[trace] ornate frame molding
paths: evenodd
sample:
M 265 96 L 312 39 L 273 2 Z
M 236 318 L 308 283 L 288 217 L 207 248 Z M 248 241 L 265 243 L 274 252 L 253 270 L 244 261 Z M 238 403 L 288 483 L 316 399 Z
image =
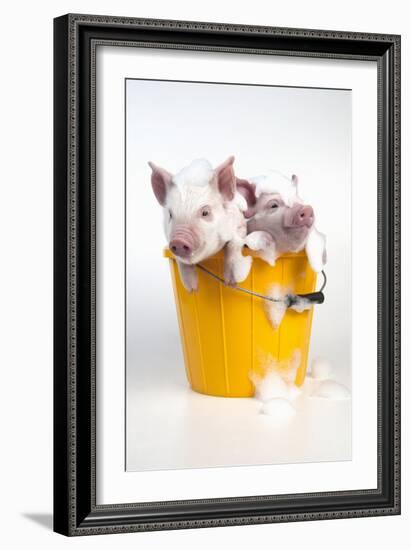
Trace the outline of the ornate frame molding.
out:
M 55 457 L 54 530 L 67 535 L 78 535 L 293 521 L 400 514 L 400 37 L 395 35 L 342 32 L 181 21 L 172 21 L 71 14 L 55 19 L 55 362 L 54 373 Z M 95 354 L 95 244 L 96 238 L 95 215 L 95 103 L 96 49 L 101 44 L 118 46 L 183 49 L 237 53 L 374 60 L 378 65 L 378 412 L 379 481 L 377 490 L 289 495 L 112 505 L 96 505 L 95 390 L 96 375 Z M 80 234 L 87 237 L 88 247 L 80 243 Z

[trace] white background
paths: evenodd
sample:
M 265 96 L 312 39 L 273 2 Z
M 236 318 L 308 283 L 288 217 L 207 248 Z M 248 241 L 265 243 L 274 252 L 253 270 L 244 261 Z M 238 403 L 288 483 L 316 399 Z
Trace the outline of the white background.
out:
M 272 429 L 255 436 L 262 427 L 258 416 L 251 412 L 246 413 L 247 423 L 233 420 L 247 403 L 236 401 L 226 414 L 233 419 L 224 429 L 216 400 L 199 398 L 187 391 L 180 340 L 169 267 L 161 252 L 166 243 L 163 230 L 163 212 L 151 189 L 148 158 L 173 173 L 201 155 L 217 166 L 232 153 L 236 154 L 235 171 L 241 177 L 257 175 L 275 167 L 289 176 L 295 172 L 300 178 L 299 193 L 304 201 L 315 208 L 317 228 L 326 234 L 328 251 L 326 303 L 315 309 L 309 358 L 326 357 L 333 366 L 333 379 L 350 386 L 351 354 L 351 90 L 213 84 L 129 79 L 126 85 L 127 93 L 127 272 L 126 325 L 127 337 L 127 470 L 302 461 L 351 459 L 350 404 L 337 408 L 337 418 L 343 420 L 337 429 L 334 408 L 319 408 L 310 428 L 304 424 L 299 434 L 291 431 L 275 437 Z M 290 454 L 287 443 L 281 451 L 281 441 L 304 440 L 303 434 L 314 427 L 324 435 L 311 446 L 305 442 Z M 285 83 L 288 79 L 274 59 L 262 58 L 268 65 L 261 78 L 274 75 Z M 376 70 L 375 63 L 369 63 L 370 84 L 375 86 Z M 98 92 L 100 99 L 112 112 L 114 100 L 106 100 L 106 95 Z M 196 53 L 196 65 L 210 57 L 208 53 Z M 312 60 L 310 74 L 318 72 L 319 60 Z M 185 52 L 167 53 L 171 63 Z M 208 420 L 201 430 L 194 428 L 205 415 Z M 375 233 L 368 248 L 376 254 Z M 111 144 L 104 155 L 111 166 L 110 152 L 114 149 Z M 226 56 L 228 63 L 238 62 L 240 56 Z M 366 95 L 372 118 L 376 108 Z M 293 58 L 291 72 L 301 75 Z M 356 178 L 357 186 L 366 189 L 367 183 Z M 367 205 L 375 214 L 375 201 L 369 200 Z M 356 62 L 357 71 L 364 72 L 364 64 Z M 212 64 L 218 64 L 219 54 L 214 54 Z M 114 189 L 118 190 L 117 177 L 112 180 Z M 253 75 L 247 73 L 246 82 L 253 81 Z M 298 416 L 306 417 L 308 411 L 302 410 Z M 377 141 L 368 148 L 374 153 Z M 165 51 L 152 53 L 164 57 Z M 376 161 L 371 154 L 372 170 Z M 146 50 L 134 54 L 146 56 Z M 199 74 L 208 74 L 203 66 Z M 187 425 L 187 415 L 190 419 L 191 430 Z M 376 224 L 369 218 L 368 226 Z M 365 369 L 357 362 L 356 368 Z
M 44 2 L 40 4 L 21 3 L 6 7 L 2 37 L 3 73 L 1 93 L 3 150 L 7 151 L 3 158 L 1 227 L 3 259 L 2 282 L 2 334 L 1 363 L 3 376 L 1 408 L 2 416 L 2 541 L 9 549 L 27 545 L 58 548 L 68 545 L 93 548 L 120 547 L 158 548 L 175 545 L 184 548 L 235 545 L 244 549 L 259 543 L 317 548 L 344 548 L 364 539 L 377 550 L 391 546 L 406 547 L 400 541 L 410 530 L 408 498 L 410 493 L 407 470 L 404 459 L 403 486 L 403 515 L 399 517 L 305 523 L 99 537 L 69 540 L 51 533 L 52 411 L 52 180 L 51 150 L 52 144 L 52 18 L 68 11 L 182 19 L 189 19 L 361 31 L 403 33 L 403 58 L 410 58 L 405 2 L 358 2 L 347 0 L 343 7 L 323 1 L 301 2 L 277 5 L 256 1 L 243 7 L 222 1 L 197 4 L 176 0 L 172 3 L 156 1 L 114 2 L 101 0 L 97 2 Z M 409 407 L 403 399 L 403 451 L 409 450 L 409 432 L 406 428 L 409 420 Z M 409 142 L 409 111 L 404 93 L 403 152 Z M 404 228 L 410 228 L 405 216 L 410 198 L 404 185 Z M 403 87 L 409 90 L 409 75 L 403 62 Z M 404 320 L 404 367 L 409 362 Z M 403 397 L 409 393 L 409 376 L 404 372 Z M 402 178 L 406 182 L 406 161 L 404 157 Z M 405 260 L 409 257 L 404 246 Z

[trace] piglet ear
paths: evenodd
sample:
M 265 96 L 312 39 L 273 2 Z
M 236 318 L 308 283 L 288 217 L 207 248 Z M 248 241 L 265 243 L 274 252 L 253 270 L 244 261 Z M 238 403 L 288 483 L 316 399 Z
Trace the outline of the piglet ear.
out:
M 151 181 L 153 191 L 160 205 L 164 206 L 167 194 L 172 183 L 172 176 L 169 172 L 162 168 L 157 166 L 151 162 L 147 162 L 152 170 Z
M 255 190 L 256 190 L 256 185 L 244 179 L 236 178 L 236 189 L 245 199 L 249 208 L 255 205 L 257 201 Z
M 215 171 L 219 191 L 222 195 L 225 200 L 231 200 L 234 198 L 236 189 L 236 180 L 234 171 L 233 166 L 234 160 L 234 156 L 230 156 L 227 160 L 216 168 Z

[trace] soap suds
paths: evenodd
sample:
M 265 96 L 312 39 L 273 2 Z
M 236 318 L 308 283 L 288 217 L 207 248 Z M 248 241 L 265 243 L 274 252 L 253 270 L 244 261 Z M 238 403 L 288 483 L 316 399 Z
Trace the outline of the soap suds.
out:
M 281 424 L 285 423 L 289 421 L 296 416 L 296 410 L 288 400 L 283 398 L 276 398 L 268 401 L 264 403 L 259 413 L 275 418 L 276 423 Z
M 264 193 L 279 193 L 288 206 L 290 207 L 297 203 L 302 203 L 301 199 L 298 195 L 297 186 L 293 184 L 292 180 L 277 170 L 270 170 L 265 174 L 260 176 L 249 178 L 251 182 L 255 184 L 255 193 L 257 197 Z
M 277 301 L 273 302 L 265 300 L 265 305 L 266 313 L 270 322 L 274 329 L 277 329 L 280 325 L 286 311 L 287 305 L 285 299 L 286 291 L 285 293 L 277 283 L 268 289 L 267 295 L 274 300 Z
M 350 398 L 350 391 L 343 385 L 331 379 L 332 369 L 330 362 L 323 358 L 314 359 L 311 366 L 312 375 L 307 375 L 303 385 L 299 388 L 295 383 L 296 374 L 301 362 L 301 353 L 297 348 L 288 360 L 276 361 L 271 355 L 261 357 L 260 364 L 262 374 L 250 373 L 250 378 L 255 388 L 255 398 L 263 403 L 259 413 L 271 417 L 280 425 L 294 418 L 297 414 L 296 404 L 298 399 L 317 398 L 331 400 L 345 400 Z
M 260 412 L 263 414 L 275 417 L 279 422 L 289 418 L 295 414 L 295 410 L 292 403 L 302 392 L 294 383 L 297 371 L 301 361 L 301 351 L 295 350 L 291 357 L 287 360 L 279 361 L 275 360 L 271 355 L 266 356 L 261 362 L 262 374 L 250 373 L 250 378 L 254 385 L 255 389 L 255 398 L 261 401 L 263 405 Z
M 303 297 L 297 296 L 295 296 L 295 303 L 289 307 L 299 313 L 311 309 L 313 305 L 309 300 Z
M 277 329 L 280 325 L 288 307 L 287 299 L 287 295 L 292 294 L 288 289 L 282 289 L 277 283 L 269 288 L 267 295 L 275 301 L 270 301 L 266 300 L 265 305 L 266 313 L 274 329 Z M 293 303 L 289 308 L 299 313 L 312 308 L 313 304 L 308 299 L 293 294 Z
M 283 398 L 287 399 L 289 396 L 289 390 L 287 382 L 282 378 L 278 372 L 273 371 L 267 373 L 262 378 L 255 377 L 251 378 L 255 386 L 255 396 L 259 401 L 265 402 L 275 398 Z
M 332 375 L 332 368 L 330 362 L 324 358 L 318 357 L 312 360 L 311 367 L 311 376 L 317 380 L 321 380 L 330 379 Z
M 189 165 L 180 170 L 173 178 L 173 182 L 179 187 L 182 187 L 188 184 L 196 186 L 206 186 L 212 178 L 214 173 L 213 168 L 207 159 L 197 159 L 192 161 Z
M 311 376 L 306 378 L 305 386 L 307 387 L 307 396 L 315 398 L 321 398 L 333 400 L 342 400 L 350 398 L 350 391 L 342 384 L 333 379 L 333 371 L 331 363 L 326 358 L 318 357 L 313 360 L 311 366 Z
M 315 397 L 336 400 L 344 400 L 350 398 L 350 393 L 348 389 L 343 385 L 331 379 L 327 379 L 322 381 L 316 386 L 311 394 L 311 397 Z

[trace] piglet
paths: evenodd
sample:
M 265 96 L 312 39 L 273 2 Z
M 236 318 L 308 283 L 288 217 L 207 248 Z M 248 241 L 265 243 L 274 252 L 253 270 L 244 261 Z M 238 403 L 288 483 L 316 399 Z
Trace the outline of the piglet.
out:
M 154 193 L 164 212 L 164 228 L 169 248 L 177 260 L 180 276 L 184 286 L 190 292 L 198 288 L 198 278 L 195 265 L 209 257 L 224 249 L 224 275 L 226 283 L 233 285 L 246 279 L 251 268 L 252 258 L 242 256 L 242 249 L 247 232 L 246 223 L 243 212 L 248 207 L 243 197 L 236 191 L 236 179 L 233 167 L 235 157 L 231 156 L 214 170 L 208 161 L 203 159 L 196 160 L 175 175 L 149 161 L 152 172 L 151 182 Z
M 247 201 L 248 207 L 244 215 L 248 219 L 246 244 L 253 250 L 259 250 L 258 255 L 273 266 L 276 260 L 283 252 L 298 252 L 305 249 L 310 265 L 315 272 L 321 272 L 326 262 L 325 236 L 315 228 L 315 215 L 312 207 L 303 203 L 298 194 L 298 178 L 294 174 L 290 179 L 277 172 L 273 171 L 262 177 L 246 179 L 237 179 L 237 188 Z

